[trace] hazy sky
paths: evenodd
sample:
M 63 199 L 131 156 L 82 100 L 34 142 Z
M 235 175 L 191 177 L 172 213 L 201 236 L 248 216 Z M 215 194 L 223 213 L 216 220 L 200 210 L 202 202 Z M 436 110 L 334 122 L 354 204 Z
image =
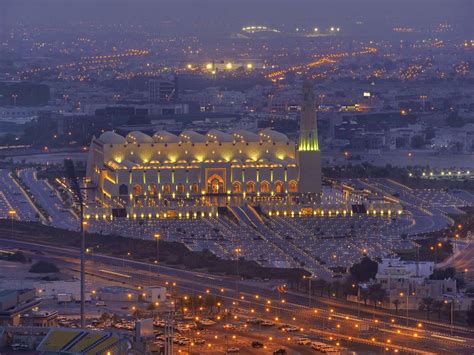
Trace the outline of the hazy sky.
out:
M 395 24 L 420 24 L 435 23 L 443 20 L 456 21 L 469 17 L 474 21 L 471 5 L 474 0 L 0 0 L 0 12 L 6 12 L 9 24 L 21 21 L 47 23 L 91 20 L 95 21 L 151 23 L 163 20 L 175 20 L 185 25 L 196 22 L 238 27 L 242 25 L 259 23 L 290 26 L 337 23 L 343 25 L 360 20 L 379 26 Z

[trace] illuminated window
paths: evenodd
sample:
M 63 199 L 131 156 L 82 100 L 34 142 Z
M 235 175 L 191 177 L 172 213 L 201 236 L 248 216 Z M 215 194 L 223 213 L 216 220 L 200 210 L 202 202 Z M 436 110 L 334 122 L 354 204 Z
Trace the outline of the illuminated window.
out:
M 252 181 L 248 181 L 246 185 L 246 189 L 247 193 L 255 193 L 255 183 Z
M 263 193 L 269 193 L 270 191 L 270 186 L 268 182 L 269 181 L 262 181 L 260 184 L 260 192 Z
M 137 185 L 134 185 L 133 189 L 133 193 L 135 196 L 139 196 L 142 195 L 142 189 L 141 185 L 135 184 Z
M 292 179 L 289 183 L 289 192 L 293 193 L 297 192 L 297 182 L 293 180 Z
M 276 194 L 280 194 L 283 193 L 283 183 L 281 181 L 277 181 L 275 184 L 275 189 L 274 189 Z
M 166 194 L 170 194 L 171 192 L 171 185 L 169 184 L 164 184 L 163 187 L 163 192 Z
M 157 194 L 157 188 L 156 184 L 151 184 L 148 186 L 149 194 L 152 196 L 156 196 Z
M 192 193 L 199 193 L 199 185 L 196 183 L 195 183 L 191 185 L 191 189 Z
M 241 186 L 240 182 L 237 182 L 237 181 L 232 184 L 232 192 L 235 193 L 241 193 Z
M 185 188 L 184 184 L 181 183 L 177 185 L 177 189 L 178 193 L 183 194 L 185 192 Z

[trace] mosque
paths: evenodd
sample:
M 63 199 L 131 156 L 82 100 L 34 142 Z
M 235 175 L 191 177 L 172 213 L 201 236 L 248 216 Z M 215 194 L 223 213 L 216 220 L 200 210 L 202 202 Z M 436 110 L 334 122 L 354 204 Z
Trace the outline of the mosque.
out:
M 321 194 L 321 154 L 319 149 L 313 84 L 306 81 L 303 85 L 299 141 L 294 143 L 285 134 L 269 129 L 264 129 L 257 133 L 241 130 L 227 132 L 212 130 L 204 134 L 189 130 L 176 135 L 167 131 L 158 131 L 152 136 L 136 131 L 125 136 L 109 131 L 92 140 L 87 161 L 87 182 L 94 192 L 94 203 L 112 214 L 114 209 L 122 209 L 123 214 L 157 215 L 177 205 L 179 210 L 189 214 L 205 205 L 210 211 L 224 200 L 245 201 L 253 198 L 261 200 L 283 200 L 291 196 L 303 199 L 314 199 Z

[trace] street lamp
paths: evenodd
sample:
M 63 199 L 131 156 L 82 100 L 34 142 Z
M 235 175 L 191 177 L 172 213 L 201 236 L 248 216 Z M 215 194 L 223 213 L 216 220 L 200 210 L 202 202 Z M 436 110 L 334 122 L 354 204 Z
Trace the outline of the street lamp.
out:
M 8 212 L 9 215 L 11 220 L 11 231 L 13 234 L 13 219 L 14 219 L 16 215 L 16 211 L 14 209 L 10 209 Z
M 79 184 L 75 170 L 73 161 L 70 159 L 66 159 L 64 162 L 64 166 L 68 177 L 70 181 L 71 187 L 75 194 L 79 204 L 80 208 L 80 230 L 82 237 L 81 236 L 80 259 L 80 297 L 81 301 L 80 308 L 81 324 L 81 328 L 85 329 L 85 226 L 86 222 L 84 220 L 84 202 L 82 197 L 81 188 Z
M 156 241 L 156 259 L 158 263 L 159 260 L 159 241 L 161 237 L 160 233 L 156 233 L 155 232 L 154 237 Z
M 452 297 L 451 296 L 450 301 L 446 300 L 444 300 L 445 305 L 446 304 L 450 303 L 450 322 L 451 326 L 450 329 L 451 337 L 453 334 L 453 325 L 454 311 L 453 306 L 454 308 L 454 298 Z
M 235 251 L 237 260 L 236 265 L 237 272 L 236 289 L 236 295 L 238 295 L 239 291 L 239 287 L 240 273 L 239 268 L 240 258 L 240 254 L 242 250 L 240 247 L 236 247 L 234 251 Z
M 311 290 L 312 280 L 316 278 L 314 275 L 310 275 L 310 276 L 303 275 L 303 279 L 307 279 L 308 281 L 308 307 L 311 307 Z
M 409 308 L 408 309 L 409 305 L 408 303 L 409 301 L 409 293 L 407 289 L 406 296 L 406 326 L 408 326 L 408 318 L 409 320 L 408 316 Z M 404 292 L 400 292 L 400 297 L 402 297 L 406 294 Z

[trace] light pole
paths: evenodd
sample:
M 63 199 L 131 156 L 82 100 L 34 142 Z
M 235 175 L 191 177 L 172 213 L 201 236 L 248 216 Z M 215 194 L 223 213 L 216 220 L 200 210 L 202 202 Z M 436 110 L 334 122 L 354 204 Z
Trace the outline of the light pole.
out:
M 409 293 L 407 289 L 406 296 L 406 326 L 408 326 L 408 311 L 409 303 L 408 305 L 409 299 L 408 300 Z M 400 296 L 403 297 L 405 295 L 404 292 L 400 292 Z
M 237 276 L 236 285 L 236 297 L 238 297 L 239 291 L 240 272 L 239 269 L 240 259 L 240 255 L 241 251 L 242 251 L 240 247 L 236 247 L 234 251 L 235 251 L 237 260 L 236 261 Z
M 360 284 L 357 284 L 357 289 L 358 287 L 357 294 L 357 307 L 358 317 L 360 320 Z M 355 284 L 351 285 L 354 287 L 355 287 Z
M 160 233 L 156 233 L 155 232 L 154 237 L 156 241 L 156 261 L 158 264 L 159 258 L 159 241 L 161 237 Z
M 80 306 L 81 328 L 85 329 L 85 227 L 87 223 L 84 220 L 84 202 L 82 196 L 81 189 L 76 175 L 73 161 L 70 159 L 66 159 L 64 162 L 64 166 L 71 185 L 72 190 L 75 192 L 80 208 L 80 231 L 81 235 L 80 258 L 80 296 L 81 302 Z
M 14 209 L 10 209 L 8 212 L 9 215 L 11 220 L 11 231 L 13 234 L 13 219 L 14 219 L 16 215 L 16 211 Z
M 450 302 L 450 331 L 451 337 L 453 334 L 453 325 L 454 311 L 453 306 L 454 308 L 453 302 L 454 304 L 454 298 L 451 298 L 449 304 Z M 444 303 L 447 304 L 448 302 L 449 301 L 445 300 Z
M 315 276 L 313 275 L 308 276 L 304 275 L 303 274 L 303 279 L 307 279 L 308 281 L 308 307 L 311 307 L 311 291 L 312 281 Z
M 18 94 L 12 94 L 11 96 L 13 100 L 14 106 L 18 105 L 17 104 L 17 102 Z

